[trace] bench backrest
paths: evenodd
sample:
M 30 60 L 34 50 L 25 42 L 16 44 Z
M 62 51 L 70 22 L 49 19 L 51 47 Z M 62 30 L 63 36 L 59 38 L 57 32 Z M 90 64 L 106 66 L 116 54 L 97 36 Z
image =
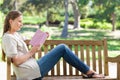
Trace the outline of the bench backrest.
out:
M 69 48 L 83 61 L 88 65 L 94 70 L 98 72 L 99 73 L 101 73 L 108 74 L 106 69 L 108 69 L 107 67 L 109 66 L 105 65 L 104 60 L 106 59 L 104 59 L 107 55 L 107 47 L 106 40 L 101 40 L 97 41 L 91 40 L 49 40 L 47 41 L 46 41 L 42 49 L 44 48 L 44 51 L 40 50 L 39 52 L 39 56 L 37 57 L 41 57 L 45 54 L 50 50 L 56 46 L 57 45 L 63 43 L 67 45 L 68 45 Z M 50 72 L 48 75 L 71 75 L 69 76 L 74 75 L 81 75 L 81 73 L 80 72 L 69 65 L 62 59 L 57 63 L 57 64 Z M 61 63 L 62 61 L 63 63 L 63 64 Z
M 69 48 L 83 61 L 88 65 L 90 66 L 90 68 L 98 72 L 99 73 L 105 74 L 108 75 L 108 64 L 105 60 L 105 59 L 108 55 L 107 48 L 107 43 L 106 39 L 102 40 L 47 40 L 44 44 L 42 48 L 38 52 L 35 56 L 37 58 L 39 58 L 43 56 L 49 51 L 57 45 L 63 43 L 67 45 L 68 45 Z M 68 65 L 62 58 L 48 74 L 48 76 L 53 76 L 66 75 L 70 75 L 70 76 L 74 75 L 78 76 L 76 75 L 81 75 L 81 73 L 77 70 L 73 68 L 73 67 L 69 65 Z M 28 44 L 29 42 L 29 40 L 25 42 Z M 8 62 L 10 68 L 10 63 L 8 60 Z M 10 71 L 9 69 L 8 71 Z

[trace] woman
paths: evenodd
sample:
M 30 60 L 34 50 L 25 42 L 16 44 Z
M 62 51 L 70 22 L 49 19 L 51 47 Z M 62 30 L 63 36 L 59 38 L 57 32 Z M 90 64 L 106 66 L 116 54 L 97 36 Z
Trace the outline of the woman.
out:
M 90 77 L 97 78 L 102 78 L 105 76 L 96 73 L 96 72 L 92 70 L 91 71 L 89 67 L 76 57 L 73 53 L 65 44 L 61 44 L 57 46 L 49 52 L 45 56 L 41 58 L 36 61 L 36 60 L 31 56 L 35 54 L 39 47 L 40 46 L 35 46 L 30 49 L 32 50 L 28 50 L 26 45 L 24 41 L 24 38 L 16 31 L 19 31 L 21 28 L 23 24 L 22 23 L 22 16 L 21 12 L 17 11 L 10 11 L 7 15 L 4 22 L 4 26 L 2 40 L 3 58 L 4 61 L 5 59 L 5 55 L 11 58 L 13 65 L 13 69 L 17 77 L 17 80 L 41 80 L 48 72 L 48 71 L 52 69 L 55 64 L 59 61 L 61 57 L 70 64 L 74 67 L 76 68 L 84 74 L 86 74 L 87 77 L 92 78 Z

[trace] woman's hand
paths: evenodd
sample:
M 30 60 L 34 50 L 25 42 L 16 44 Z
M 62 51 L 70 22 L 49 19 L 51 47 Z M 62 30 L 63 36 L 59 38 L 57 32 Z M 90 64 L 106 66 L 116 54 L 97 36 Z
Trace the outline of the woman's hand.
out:
M 30 51 L 33 55 L 34 54 L 38 51 L 40 46 L 33 46 Z
M 47 32 L 45 33 L 48 35 L 47 38 L 49 37 L 49 33 Z

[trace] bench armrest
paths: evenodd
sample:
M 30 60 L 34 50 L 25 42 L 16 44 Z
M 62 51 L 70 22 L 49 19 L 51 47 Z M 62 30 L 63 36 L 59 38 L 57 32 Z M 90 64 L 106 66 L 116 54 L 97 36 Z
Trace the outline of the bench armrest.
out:
M 119 55 L 115 57 L 107 57 L 107 61 L 110 62 L 120 62 L 120 55 Z
M 107 61 L 109 62 L 113 62 L 117 63 L 117 80 L 120 80 L 120 55 L 119 55 L 115 57 L 107 57 Z
M 29 44 L 30 40 L 26 40 L 24 41 L 28 46 Z

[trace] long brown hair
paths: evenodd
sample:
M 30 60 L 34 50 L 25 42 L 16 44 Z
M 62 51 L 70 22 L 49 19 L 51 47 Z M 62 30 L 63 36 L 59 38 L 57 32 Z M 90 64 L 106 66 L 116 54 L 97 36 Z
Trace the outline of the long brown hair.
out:
M 11 11 L 7 14 L 5 20 L 4 21 L 3 32 L 3 36 L 5 32 L 6 33 L 9 29 L 10 31 L 11 27 L 9 21 L 10 19 L 13 20 L 22 15 L 23 14 L 19 11 L 18 11 L 12 10 L 14 11 Z M 2 48 L 2 60 L 5 61 L 7 60 L 5 59 L 6 57 L 5 53 Z

